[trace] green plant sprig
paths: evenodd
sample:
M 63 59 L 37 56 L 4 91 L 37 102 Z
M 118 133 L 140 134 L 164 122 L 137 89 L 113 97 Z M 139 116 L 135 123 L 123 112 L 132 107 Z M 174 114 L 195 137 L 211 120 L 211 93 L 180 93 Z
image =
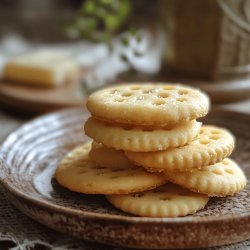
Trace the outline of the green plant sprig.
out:
M 118 30 L 126 21 L 128 17 L 131 12 L 131 4 L 130 0 L 86 0 L 83 4 L 80 11 L 79 16 L 70 24 L 66 27 L 66 31 L 69 36 L 76 38 L 82 38 L 94 42 L 105 42 L 110 48 L 112 38 Z

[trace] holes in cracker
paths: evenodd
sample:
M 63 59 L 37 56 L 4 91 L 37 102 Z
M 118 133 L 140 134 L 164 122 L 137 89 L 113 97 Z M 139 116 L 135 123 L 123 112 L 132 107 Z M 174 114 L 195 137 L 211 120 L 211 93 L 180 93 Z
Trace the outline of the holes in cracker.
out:
M 129 92 L 125 92 L 120 95 L 123 97 L 129 97 L 133 95 L 133 93 Z
M 179 95 L 185 95 L 189 93 L 189 91 L 185 89 L 180 89 L 178 92 Z
M 214 130 L 216 129 L 212 130 L 211 131 L 210 133 L 214 135 L 220 134 L 220 131 L 218 130 Z
M 175 88 L 172 86 L 166 86 L 164 87 L 163 88 L 163 89 L 168 90 L 173 90 Z
M 227 168 L 223 170 L 225 171 L 225 172 L 232 175 L 234 174 L 234 171 L 231 169 Z
M 157 96 L 160 98 L 168 98 L 170 95 L 167 93 L 161 93 Z
M 175 100 L 179 102 L 183 102 L 187 101 L 187 99 L 182 97 L 178 98 Z
M 220 169 L 213 169 L 212 172 L 217 175 L 223 175 L 223 171 Z
M 164 105 L 166 102 L 164 100 L 160 99 L 156 99 L 152 104 L 157 106 Z
M 213 135 L 208 137 L 213 140 L 217 140 L 220 139 L 220 135 Z
M 200 144 L 205 145 L 209 144 L 210 142 L 210 140 L 208 139 L 200 139 L 199 142 Z
M 227 165 L 225 166 L 229 165 L 229 163 L 225 158 L 221 163 L 224 165 Z
M 141 89 L 141 86 L 133 86 L 129 88 L 132 90 L 137 90 Z

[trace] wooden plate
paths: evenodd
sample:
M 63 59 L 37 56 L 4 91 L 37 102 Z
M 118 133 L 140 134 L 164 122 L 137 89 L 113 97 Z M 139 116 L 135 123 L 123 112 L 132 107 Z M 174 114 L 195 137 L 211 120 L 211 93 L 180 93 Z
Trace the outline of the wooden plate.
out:
M 1 81 L 0 84 L 0 103 L 7 108 L 19 113 L 32 114 L 39 114 L 51 111 L 69 107 L 79 107 L 83 105 L 85 99 L 81 85 L 79 81 L 68 83 L 63 86 L 52 88 L 42 88 L 29 86 L 6 82 Z
M 222 198 L 212 198 L 205 209 L 191 216 L 179 218 L 148 218 L 132 216 L 119 211 L 110 205 L 103 196 L 91 196 L 71 192 L 59 186 L 53 178 L 54 171 L 58 162 L 70 149 L 89 139 L 83 135 L 83 125 L 89 114 L 83 109 L 72 109 L 41 117 L 23 126 L 9 136 L 3 144 L 0 155 L 1 175 L 2 184 L 9 200 L 24 213 L 41 223 L 56 230 L 88 240 L 112 245 L 138 248 L 165 249 L 189 248 L 204 247 L 227 244 L 247 240 L 250 236 L 250 187 L 249 182 L 246 189 L 234 197 Z M 232 157 L 242 166 L 249 179 L 250 177 L 250 117 L 238 113 L 214 111 L 206 118 L 206 122 L 226 127 L 231 130 L 237 136 L 237 147 Z

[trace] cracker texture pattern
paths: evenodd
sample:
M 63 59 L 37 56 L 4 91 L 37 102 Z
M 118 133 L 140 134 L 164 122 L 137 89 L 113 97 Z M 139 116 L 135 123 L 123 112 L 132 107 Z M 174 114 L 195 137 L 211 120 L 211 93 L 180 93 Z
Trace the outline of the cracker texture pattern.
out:
M 162 127 L 146 126 L 140 126 L 121 124 L 115 124 L 99 121 L 92 117 L 87 120 L 85 124 L 85 133 L 96 141 L 110 147 L 120 150 L 138 152 L 143 152 L 164 150 L 170 147 L 177 147 L 182 146 L 191 141 L 199 134 L 201 123 L 194 120 L 183 123 L 180 124 L 171 129 Z
M 174 125 L 178 123 L 195 119 L 204 116 L 208 113 L 210 104 L 208 96 L 199 90 L 182 85 L 172 84 L 127 84 L 103 89 L 96 92 L 89 96 L 87 103 L 87 107 L 91 114 L 98 119 L 120 123 L 142 125 Z
M 191 142 L 184 146 L 176 148 L 171 148 L 164 151 L 152 152 L 125 152 L 126 156 L 132 161 L 136 164 L 144 167 L 148 170 L 152 172 L 171 171 L 175 170 L 184 171 L 192 171 L 198 168 L 199 169 L 205 166 L 211 165 L 221 161 L 225 158 L 231 154 L 234 148 L 235 141 L 234 137 L 230 132 L 225 129 L 214 126 L 209 125 L 205 125 L 201 127 L 199 135 Z
M 156 173 L 149 173 L 142 168 L 135 166 L 131 166 L 130 168 L 114 167 L 111 168 L 97 165 L 90 159 L 89 154 L 91 147 L 91 142 L 78 147 L 69 153 L 59 164 L 56 170 L 55 177 L 58 183 L 72 191 L 88 194 L 125 194 L 147 190 L 163 185 L 167 182 L 166 178 L 164 175 Z
M 115 195 L 107 196 L 107 200 L 117 208 L 125 212 L 136 215 L 148 217 L 172 217 L 185 216 L 189 214 L 192 214 L 199 210 L 204 208 L 207 203 L 209 199 L 208 196 L 195 193 L 176 185 L 169 183 L 156 189 L 139 193 L 124 195 Z
M 236 193 L 240 192 L 246 185 L 247 180 L 242 170 L 233 160 L 227 158 L 220 162 L 192 172 L 174 172 L 166 171 L 164 172 L 170 181 L 180 185 L 185 188 L 189 189 L 195 192 L 206 194 L 210 196 L 216 196 L 221 197 L 234 195 Z

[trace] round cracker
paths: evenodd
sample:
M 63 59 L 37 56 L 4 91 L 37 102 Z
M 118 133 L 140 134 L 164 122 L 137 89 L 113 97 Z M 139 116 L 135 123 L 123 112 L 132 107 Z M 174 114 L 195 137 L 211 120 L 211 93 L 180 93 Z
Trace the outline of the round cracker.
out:
M 185 86 L 173 84 L 128 84 L 126 85 L 116 86 L 100 90 L 89 96 L 87 103 L 87 107 L 93 116 L 99 119 L 109 121 L 128 124 L 145 125 L 153 125 L 162 126 L 167 124 L 172 125 L 205 116 L 208 112 L 209 108 L 209 99 L 207 95 L 196 89 Z
M 217 196 L 221 197 L 226 196 L 233 195 L 237 193 L 245 187 L 247 181 L 245 176 L 241 168 L 232 160 L 227 158 L 222 161 L 213 165 L 208 166 L 198 170 L 191 172 L 180 172 L 176 171 L 174 172 L 166 171 L 164 172 L 169 180 L 193 191 L 209 195 L 210 196 Z
M 92 144 L 88 143 L 78 147 L 68 154 L 60 163 L 56 171 L 55 177 L 59 184 L 73 191 L 88 194 L 126 194 L 141 191 L 152 189 L 166 183 L 166 178 L 163 174 L 149 173 L 142 168 L 134 166 L 127 168 L 123 168 L 119 166 L 111 168 L 96 165 L 90 158 L 88 155 Z
M 214 126 L 204 125 L 206 126 L 202 126 L 199 134 L 196 139 L 184 146 L 176 148 L 171 148 L 164 151 L 152 152 L 125 152 L 126 156 L 132 161 L 136 164 L 144 167 L 150 171 L 171 171 L 175 170 L 184 171 L 188 170 L 189 171 L 216 163 L 222 161 L 226 157 L 230 155 L 234 147 L 234 138 L 232 134 L 225 129 Z
M 140 126 L 120 124 L 115 123 L 115 124 L 100 121 L 91 117 L 90 117 L 85 124 L 85 133 L 96 141 L 110 147 L 120 150 L 138 152 L 143 152 L 164 150 L 170 147 L 177 147 L 182 146 L 191 141 L 198 135 L 200 129 L 201 123 L 194 120 L 183 123 L 177 125 L 171 129 L 162 127 L 146 126 Z
M 204 208 L 208 201 L 208 196 L 195 193 L 174 184 L 169 183 L 165 185 L 153 190 L 140 193 L 131 194 L 125 195 L 115 195 L 107 196 L 108 201 L 116 207 L 125 212 L 130 213 L 136 215 L 148 217 L 172 217 L 185 216 L 189 214 L 193 214 L 199 210 Z

